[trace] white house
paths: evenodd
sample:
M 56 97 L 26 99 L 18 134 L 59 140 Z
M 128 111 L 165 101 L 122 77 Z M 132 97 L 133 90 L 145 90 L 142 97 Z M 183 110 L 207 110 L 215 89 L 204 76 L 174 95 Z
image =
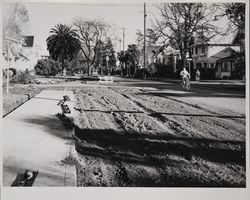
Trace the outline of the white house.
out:
M 225 76 L 230 77 L 231 73 L 234 68 L 234 63 L 232 59 L 231 59 L 227 61 L 231 63 L 225 63 L 221 65 L 225 66 L 230 64 L 230 70 L 226 70 L 224 74 L 223 71 L 223 67 L 222 68 L 220 67 L 221 63 L 218 63 L 223 59 L 231 57 L 234 52 L 239 52 L 240 50 L 240 45 L 224 44 L 216 43 L 218 44 L 208 43 L 198 43 L 200 44 L 195 44 L 189 47 L 191 48 L 191 53 L 194 69 L 200 69 L 198 70 L 207 69 L 213 69 L 215 72 L 215 78 L 222 78 Z
M 9 54 L 10 60 L 10 67 L 19 70 L 23 71 L 27 69 L 30 70 L 34 70 L 34 67 L 39 59 L 41 59 L 42 51 L 42 47 L 36 44 L 33 44 L 33 40 L 32 43 L 27 45 L 21 38 L 20 42 L 19 40 L 11 40 L 9 44 L 9 48 L 10 56 Z M 7 51 L 7 46 L 5 45 L 3 49 L 3 54 L 2 54 L 4 58 L 3 67 L 5 70 L 8 66 Z
M 177 71 L 177 63 L 180 58 L 180 51 L 173 48 L 169 45 L 160 46 L 158 45 L 152 45 L 150 46 L 146 46 L 146 65 L 150 67 L 153 67 L 153 65 L 160 64 L 165 65 L 165 67 L 170 69 L 170 71 L 175 72 Z M 143 51 L 142 49 L 140 56 L 140 61 L 142 67 L 143 65 Z

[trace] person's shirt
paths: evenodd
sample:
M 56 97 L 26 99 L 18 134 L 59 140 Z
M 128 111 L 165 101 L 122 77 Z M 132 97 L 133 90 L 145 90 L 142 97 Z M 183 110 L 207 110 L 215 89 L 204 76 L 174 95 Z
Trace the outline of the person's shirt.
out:
M 188 72 L 189 71 L 183 70 L 182 70 L 180 74 L 182 77 L 183 78 L 189 78 L 190 76 Z
M 200 76 L 200 71 L 196 71 L 196 76 Z

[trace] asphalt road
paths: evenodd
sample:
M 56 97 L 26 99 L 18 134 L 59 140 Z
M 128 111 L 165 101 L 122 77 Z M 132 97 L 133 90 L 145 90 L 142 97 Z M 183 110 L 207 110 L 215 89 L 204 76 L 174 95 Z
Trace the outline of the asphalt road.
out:
M 142 87 L 144 91 L 150 92 L 154 94 L 171 98 L 190 104 L 201 107 L 215 113 L 221 113 L 245 115 L 246 113 L 245 84 L 238 81 L 227 81 L 204 81 L 198 84 L 191 82 L 191 91 L 183 91 L 180 85 L 180 81 L 172 80 L 160 80 L 162 81 L 154 80 L 142 80 L 126 78 L 115 77 L 115 81 L 117 85 L 135 87 Z

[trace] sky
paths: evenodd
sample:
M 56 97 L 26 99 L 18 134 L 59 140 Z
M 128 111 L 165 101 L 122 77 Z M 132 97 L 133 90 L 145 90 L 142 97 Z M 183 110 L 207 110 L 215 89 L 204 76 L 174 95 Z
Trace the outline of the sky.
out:
M 139 3 L 129 3 L 123 4 L 119 3 L 113 4 L 109 3 L 109 4 L 100 3 L 96 4 L 80 4 L 73 3 L 75 4 L 51 3 L 30 3 L 26 2 L 28 3 L 23 3 L 28 11 L 29 18 L 29 22 L 26 27 L 26 31 L 25 35 L 34 35 L 35 43 L 36 44 L 42 47 L 42 55 L 48 55 L 46 40 L 48 38 L 50 30 L 56 25 L 60 23 L 65 24 L 72 25 L 73 20 L 81 17 L 91 19 L 101 19 L 112 26 L 115 31 L 115 34 L 113 34 L 113 39 L 116 35 L 117 40 L 112 40 L 113 44 L 116 51 L 122 50 L 123 36 L 122 32 L 123 32 L 122 28 L 125 28 L 125 50 L 129 44 L 135 44 L 138 42 L 136 40 L 137 36 L 136 34 L 137 30 L 141 30 L 143 33 L 144 20 L 144 16 L 143 12 L 144 8 L 143 2 Z M 147 28 L 151 27 L 152 20 L 160 16 L 158 14 L 158 9 L 156 8 L 156 4 L 148 3 L 146 4 L 147 16 Z M 212 41 L 212 43 L 227 43 L 231 41 L 233 37 L 224 37 L 220 38 L 216 37 L 217 41 Z M 220 26 L 227 26 L 227 21 L 217 21 L 216 23 Z
M 24 3 L 25 6 L 28 11 L 29 17 L 29 34 L 34 35 L 35 43 L 39 45 L 44 49 L 44 53 L 47 53 L 46 48 L 46 39 L 49 35 L 50 29 L 54 27 L 56 24 L 61 23 L 71 25 L 74 19 L 80 17 L 84 17 L 90 19 L 98 18 L 103 20 L 109 24 L 113 25 L 118 38 L 122 40 L 122 28 L 125 28 L 125 50 L 128 44 L 136 43 L 136 32 L 139 28 L 143 32 L 143 3 L 138 4 L 121 4 L 107 5 L 81 4 L 53 4 L 45 3 L 47 4 L 35 3 Z M 148 16 L 147 23 L 149 27 L 151 19 L 154 15 L 156 8 L 153 4 L 147 4 Z M 122 41 L 120 45 L 119 39 L 113 42 L 116 50 L 120 50 L 122 47 Z

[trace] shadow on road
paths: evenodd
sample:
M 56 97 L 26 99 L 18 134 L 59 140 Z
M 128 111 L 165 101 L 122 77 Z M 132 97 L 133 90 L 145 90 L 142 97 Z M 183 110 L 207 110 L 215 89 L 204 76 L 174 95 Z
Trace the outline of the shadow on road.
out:
M 188 96 L 207 97 L 228 97 L 241 98 L 245 98 L 245 85 L 229 84 L 228 85 L 222 84 L 205 84 L 207 83 L 201 84 L 191 84 L 191 91 L 187 92 L 182 90 L 180 83 L 178 82 L 173 83 L 169 82 L 162 82 L 146 80 L 138 81 L 140 80 L 124 80 L 122 79 L 115 82 L 122 86 L 139 87 L 145 87 L 145 91 L 147 91 L 147 88 L 151 88 L 158 89 L 155 91 L 150 91 L 157 94 L 158 94 L 176 97 Z

